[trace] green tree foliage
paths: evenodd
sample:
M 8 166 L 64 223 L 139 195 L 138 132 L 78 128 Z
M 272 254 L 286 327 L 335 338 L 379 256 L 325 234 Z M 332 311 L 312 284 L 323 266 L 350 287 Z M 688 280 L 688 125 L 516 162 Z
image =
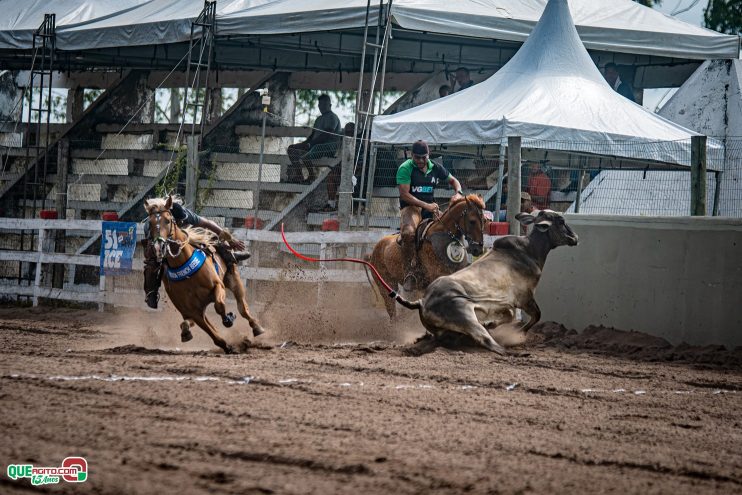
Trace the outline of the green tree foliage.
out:
M 710 0 L 704 12 L 704 26 L 719 32 L 730 34 L 738 34 L 742 32 L 742 0 Z

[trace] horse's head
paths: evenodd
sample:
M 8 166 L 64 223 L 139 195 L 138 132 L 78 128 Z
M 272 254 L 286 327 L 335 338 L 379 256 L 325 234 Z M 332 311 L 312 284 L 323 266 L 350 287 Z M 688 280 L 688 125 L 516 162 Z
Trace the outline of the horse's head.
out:
M 160 198 L 156 198 L 144 201 L 144 206 L 148 216 L 150 238 L 154 245 L 158 258 L 162 258 L 165 253 L 165 248 L 169 242 L 177 242 L 176 234 L 177 226 L 171 212 L 173 201 L 172 195 L 166 199 Z
M 483 211 L 485 207 L 484 202 L 480 195 L 471 194 L 450 204 L 445 216 L 441 220 L 444 224 L 450 222 L 451 226 L 445 225 L 452 233 L 454 228 L 457 236 L 463 237 L 468 242 L 468 250 L 472 255 L 477 256 L 481 255 L 483 251 L 483 244 L 484 216 Z

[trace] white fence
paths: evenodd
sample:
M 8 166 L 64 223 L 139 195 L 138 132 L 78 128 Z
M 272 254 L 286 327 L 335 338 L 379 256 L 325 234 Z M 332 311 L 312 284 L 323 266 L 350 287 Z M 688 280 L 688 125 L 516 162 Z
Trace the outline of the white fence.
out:
M 141 248 L 137 249 L 132 265 L 132 271 L 139 281 L 138 287 L 119 287 L 115 282 L 116 277 L 101 276 L 97 287 L 89 284 L 74 284 L 75 267 L 84 266 L 97 267 L 101 264 L 99 254 L 71 254 L 54 252 L 54 231 L 64 230 L 67 236 L 87 239 L 101 233 L 102 220 L 55 220 L 0 218 L 0 235 L 7 238 L 8 234 L 33 233 L 34 239 L 33 250 L 0 249 L 0 262 L 22 262 L 35 264 L 34 280 L 19 281 L 7 276 L 0 285 L 0 296 L 11 297 L 19 296 L 30 298 L 35 306 L 43 298 L 80 302 L 97 303 L 102 311 L 104 305 L 142 307 L 143 295 L 140 276 L 143 266 Z M 319 292 L 323 282 L 368 283 L 365 272 L 356 264 L 346 263 L 341 269 L 338 264 L 308 263 L 296 259 L 292 267 L 268 267 L 259 265 L 257 252 L 247 265 L 239 267 L 242 276 L 245 281 L 283 281 L 317 283 Z M 336 248 L 363 245 L 369 248 L 386 233 L 365 231 L 361 232 L 308 232 L 286 233 L 287 240 L 301 252 L 307 249 L 308 255 L 323 258 L 335 256 Z M 275 250 L 285 249 L 280 233 L 260 230 L 235 229 L 233 235 L 251 244 L 262 243 L 276 244 Z M 62 288 L 53 288 L 43 275 L 50 264 L 62 264 L 70 266 Z M 141 240 L 143 232 L 140 224 L 137 229 L 137 238 Z

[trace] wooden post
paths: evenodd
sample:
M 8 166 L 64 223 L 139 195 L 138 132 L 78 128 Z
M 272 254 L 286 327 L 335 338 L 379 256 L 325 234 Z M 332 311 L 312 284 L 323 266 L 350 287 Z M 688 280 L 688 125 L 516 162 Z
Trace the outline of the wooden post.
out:
M 690 214 L 693 216 L 705 216 L 707 199 L 706 194 L 707 175 L 706 146 L 707 136 L 693 136 L 691 139 L 691 210 Z
M 199 136 L 187 136 L 187 151 L 186 180 L 185 203 L 188 208 L 195 208 L 197 193 L 197 184 L 199 164 L 198 147 L 199 149 Z
M 340 231 L 346 231 L 350 230 L 350 219 L 351 215 L 353 186 L 352 181 L 353 173 L 354 137 L 345 136 L 343 137 L 341 153 L 341 173 L 338 194 L 338 215 Z
M 372 142 L 369 160 L 370 161 L 368 173 L 368 181 L 366 185 L 365 210 L 364 225 L 365 230 L 369 228 L 369 221 L 371 213 L 371 204 L 373 193 L 374 181 L 377 156 L 377 151 L 376 144 Z
M 504 173 L 505 155 L 505 144 L 502 140 L 499 145 L 498 175 L 497 185 L 496 200 L 494 221 L 499 223 L 500 219 L 501 208 L 502 202 Z
M 509 225 L 509 233 L 517 236 L 520 232 L 520 223 L 514 216 L 520 212 L 521 198 L 521 136 L 508 136 L 508 188 L 507 211 L 507 218 Z
M 721 183 L 723 175 L 722 171 L 714 171 L 715 185 L 713 202 L 712 211 L 712 216 L 719 216 L 720 195 L 721 189 Z
M 46 232 L 44 228 L 39 229 L 37 251 L 38 256 L 36 264 L 36 268 L 34 285 L 34 289 L 32 301 L 33 301 L 33 306 L 38 306 L 38 295 L 40 291 L 42 274 L 42 264 L 41 260 L 43 255 L 43 250 L 45 243 Z
M 62 220 L 66 218 L 67 195 L 68 179 L 69 161 L 70 155 L 68 138 L 64 138 L 59 141 L 58 148 L 57 171 L 57 194 L 54 200 L 58 218 Z M 65 265 L 61 264 L 53 264 L 52 287 L 61 289 L 64 285 Z M 57 229 L 54 236 L 55 242 L 54 251 L 60 253 L 65 253 L 66 237 L 64 229 Z
M 66 115 L 66 121 L 69 123 L 73 123 L 77 121 L 83 113 L 84 109 L 84 88 L 76 87 L 75 88 L 69 89 L 67 94 Z

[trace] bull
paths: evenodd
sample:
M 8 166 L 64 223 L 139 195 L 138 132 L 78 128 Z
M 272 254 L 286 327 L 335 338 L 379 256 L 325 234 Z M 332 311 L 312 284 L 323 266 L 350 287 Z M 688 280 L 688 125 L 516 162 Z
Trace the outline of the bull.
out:
M 458 333 L 468 336 L 487 349 L 500 354 L 505 354 L 505 349 L 493 339 L 488 330 L 515 320 L 516 308 L 520 308 L 530 319 L 518 329 L 524 334 L 541 319 L 541 311 L 534 298 L 534 291 L 539 282 L 548 253 L 553 249 L 563 245 L 574 246 L 578 244 L 578 237 L 566 223 L 561 213 L 549 210 L 540 210 L 535 216 L 530 213 L 519 213 L 516 217 L 522 225 L 535 224 L 529 236 L 506 236 L 495 240 L 492 249 L 471 265 L 457 272 L 437 279 L 429 285 L 421 299 L 411 302 L 394 293 L 389 294 L 408 309 L 418 309 L 421 321 L 426 329 L 439 341 Z

